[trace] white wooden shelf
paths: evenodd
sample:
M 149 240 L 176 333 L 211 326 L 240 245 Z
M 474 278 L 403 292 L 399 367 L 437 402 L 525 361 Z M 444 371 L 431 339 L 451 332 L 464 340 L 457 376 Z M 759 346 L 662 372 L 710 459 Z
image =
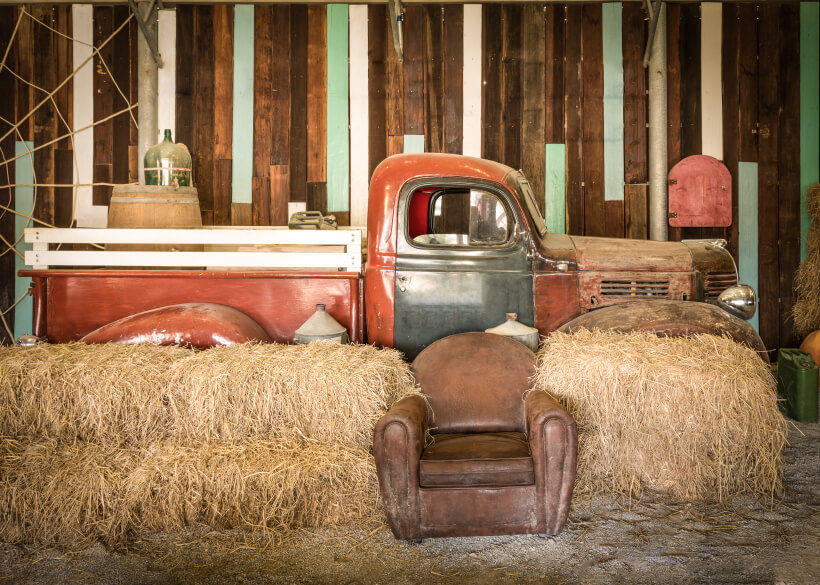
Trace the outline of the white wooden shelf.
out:
M 212 229 L 89 229 L 67 228 L 27 228 L 25 232 L 25 241 L 32 244 L 33 249 L 25 252 L 25 263 L 37 269 L 61 266 L 185 267 L 312 268 L 335 269 L 354 272 L 361 271 L 361 245 L 362 235 L 360 229 L 342 230 L 307 230 L 226 228 Z M 51 249 L 60 244 L 118 244 L 154 246 L 158 244 L 245 247 L 236 251 L 180 251 L 100 250 L 84 251 Z M 248 250 L 247 246 L 265 246 L 273 249 Z

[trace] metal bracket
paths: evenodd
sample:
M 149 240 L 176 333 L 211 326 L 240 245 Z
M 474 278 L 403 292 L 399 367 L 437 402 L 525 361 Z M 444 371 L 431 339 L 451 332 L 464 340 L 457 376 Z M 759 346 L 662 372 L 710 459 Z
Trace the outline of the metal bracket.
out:
M 644 8 L 646 11 L 650 20 L 649 25 L 649 32 L 643 60 L 643 65 L 646 69 L 649 65 L 651 54 L 651 50 L 660 14 L 662 0 L 654 0 L 654 7 L 651 0 L 644 0 Z
M 405 11 L 404 6 L 401 0 L 388 0 L 388 8 L 391 24 L 394 48 L 399 62 L 403 62 L 403 18 Z
M 143 19 L 134 0 L 128 0 L 128 3 L 132 11 L 145 40 L 152 54 L 154 61 L 159 69 L 163 67 L 162 59 L 157 48 L 157 41 L 148 29 L 146 23 Z M 147 13 L 149 15 L 154 15 L 154 9 L 156 4 L 156 0 L 151 0 Z

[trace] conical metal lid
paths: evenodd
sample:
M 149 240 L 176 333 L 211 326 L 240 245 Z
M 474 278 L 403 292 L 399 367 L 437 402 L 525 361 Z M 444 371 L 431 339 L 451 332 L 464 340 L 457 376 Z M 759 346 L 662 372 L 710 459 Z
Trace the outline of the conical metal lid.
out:
M 316 310 L 295 332 L 297 336 L 304 337 L 317 337 L 336 336 L 346 332 L 346 328 L 340 324 L 331 316 L 326 312 L 324 304 L 316 304 Z
M 530 327 L 518 321 L 517 320 L 517 313 L 506 313 L 507 321 L 493 328 L 486 329 L 485 332 L 495 334 L 507 336 L 523 336 L 537 334 L 538 330 L 534 327 Z

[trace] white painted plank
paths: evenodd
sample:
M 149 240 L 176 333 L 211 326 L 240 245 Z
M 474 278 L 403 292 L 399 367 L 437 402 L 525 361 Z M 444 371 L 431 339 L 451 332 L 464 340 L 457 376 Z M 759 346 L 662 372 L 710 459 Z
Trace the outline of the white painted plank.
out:
M 282 245 L 292 244 L 301 245 L 346 245 L 355 247 L 361 245 L 361 232 L 356 229 L 324 230 L 250 229 L 227 228 L 223 229 L 162 229 L 140 228 L 105 229 L 48 228 L 26 228 L 25 233 L 25 241 L 29 243 L 88 243 L 105 244 L 109 243 L 176 244 L 259 244 Z
M 306 202 L 288 202 L 288 219 L 298 212 L 303 212 L 307 211 Z
M 25 263 L 37 269 L 46 269 L 51 266 L 146 266 L 169 267 L 243 267 L 266 268 L 342 268 L 352 272 L 359 272 L 361 268 L 361 255 L 354 253 L 311 253 L 253 252 L 167 252 L 145 251 L 32 251 L 25 253 Z
M 482 6 L 478 4 L 465 4 L 463 18 L 463 126 L 463 137 L 462 154 L 470 156 L 481 157 L 481 112 L 482 80 L 481 65 L 482 43 Z
M 164 9 L 158 11 L 158 50 L 162 58 L 163 67 L 158 69 L 158 130 L 157 143 L 159 141 L 164 129 L 171 129 L 176 140 L 175 114 L 176 72 L 176 9 Z
M 722 5 L 718 2 L 703 2 L 701 6 L 701 83 L 702 117 L 702 154 L 713 156 L 719 160 L 723 160 L 723 128 L 721 67 L 722 57 Z
M 86 4 L 73 4 L 72 9 L 72 53 L 73 67 L 76 72 L 73 81 L 73 102 L 72 117 L 73 129 L 88 127 L 74 135 L 74 151 L 76 162 L 73 175 L 74 183 L 88 186 L 76 187 L 74 197 L 74 212 L 77 227 L 105 227 L 107 223 L 107 206 L 93 206 L 93 188 L 89 185 L 93 184 L 93 130 L 90 126 L 94 123 L 93 106 L 93 59 L 81 67 L 82 63 L 91 56 L 93 41 L 93 6 Z
M 349 23 L 350 127 L 351 188 L 350 201 L 350 223 L 356 225 L 367 225 L 369 171 L 369 132 L 368 109 L 368 5 L 349 5 Z
M 424 135 L 403 135 L 403 153 L 424 153 L 425 143 L 425 139 Z
M 247 4 L 236 4 L 234 10 L 234 41 L 232 149 L 232 202 L 252 204 L 253 150 L 253 131 L 254 85 L 254 6 Z

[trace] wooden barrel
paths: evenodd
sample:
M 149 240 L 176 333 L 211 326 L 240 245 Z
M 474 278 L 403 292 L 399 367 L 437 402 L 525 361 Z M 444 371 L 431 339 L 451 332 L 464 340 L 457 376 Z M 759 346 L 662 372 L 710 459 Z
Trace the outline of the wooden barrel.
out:
M 108 212 L 108 227 L 115 228 L 175 228 L 202 227 L 199 202 L 196 188 L 129 184 L 114 186 Z
M 202 221 L 197 191 L 195 187 L 182 187 L 127 184 L 114 186 L 108 212 L 108 228 L 202 228 Z M 203 251 L 203 245 L 181 245 L 107 244 L 105 250 L 175 251 Z

